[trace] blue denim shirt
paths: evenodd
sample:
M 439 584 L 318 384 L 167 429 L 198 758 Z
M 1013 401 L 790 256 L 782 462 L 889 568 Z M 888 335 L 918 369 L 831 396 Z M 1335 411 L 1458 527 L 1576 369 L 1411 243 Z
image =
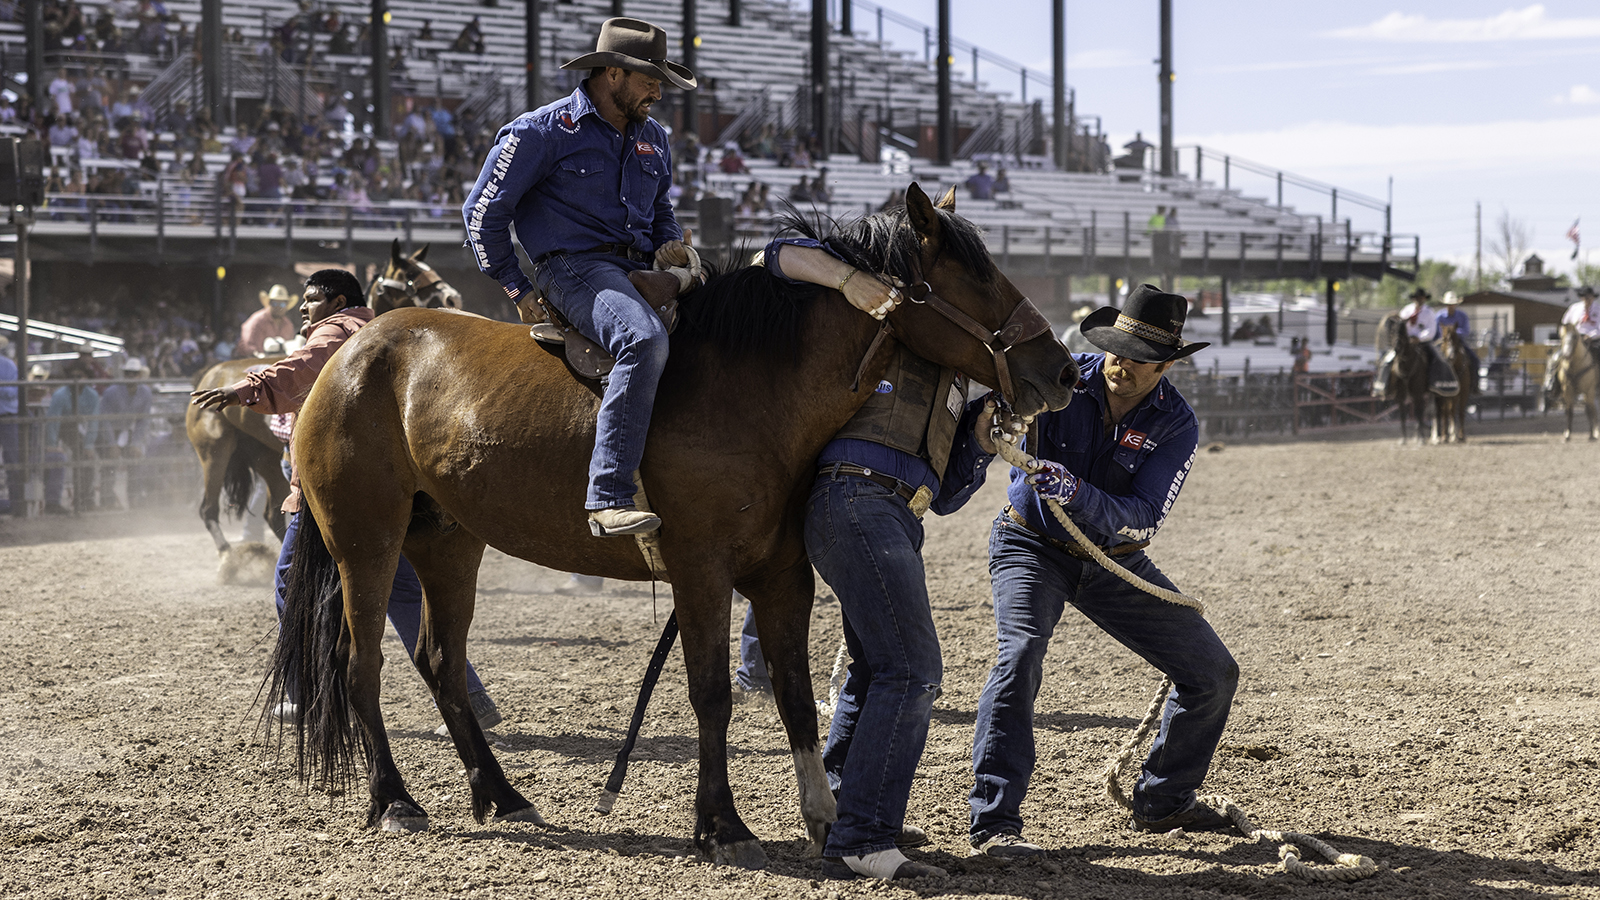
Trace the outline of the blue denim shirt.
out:
M 532 262 L 552 252 L 584 252 L 605 244 L 625 244 L 646 255 L 668 241 L 682 239 L 668 196 L 672 168 L 666 132 L 653 118 L 620 132 L 599 114 L 583 83 L 566 98 L 519 117 L 503 127 L 463 208 L 469 245 L 479 269 L 497 280 L 513 301 L 534 286 L 521 269 L 511 239 L 511 225 Z
M 1188 403 L 1165 378 L 1108 433 L 1104 426 L 1106 406 L 1102 354 L 1076 354 L 1082 377 L 1067 408 L 1038 417 L 1039 448 L 1028 448 L 1033 455 L 1061 463 L 1083 482 L 1065 509 L 1089 539 L 1102 546 L 1149 540 L 1164 522 L 1192 466 L 1198 441 L 1198 422 Z M 1071 539 L 1017 469 L 1012 469 L 1007 498 L 1035 529 L 1065 542 Z
M 1470 321 L 1468 315 L 1458 306 L 1452 305 L 1446 307 L 1438 313 L 1436 321 L 1441 334 L 1445 325 L 1454 325 L 1456 329 L 1456 334 L 1466 341 L 1470 330 Z

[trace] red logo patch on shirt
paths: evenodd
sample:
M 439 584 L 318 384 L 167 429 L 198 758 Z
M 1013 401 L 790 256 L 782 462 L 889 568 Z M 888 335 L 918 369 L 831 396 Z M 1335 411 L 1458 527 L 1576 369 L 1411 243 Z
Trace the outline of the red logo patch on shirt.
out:
M 656 155 L 656 151 L 653 145 L 647 142 L 641 141 L 636 141 L 636 154 L 641 156 L 646 155 Z
M 1144 446 L 1148 435 L 1145 433 L 1129 430 L 1119 442 L 1120 445 L 1128 448 L 1137 450 Z

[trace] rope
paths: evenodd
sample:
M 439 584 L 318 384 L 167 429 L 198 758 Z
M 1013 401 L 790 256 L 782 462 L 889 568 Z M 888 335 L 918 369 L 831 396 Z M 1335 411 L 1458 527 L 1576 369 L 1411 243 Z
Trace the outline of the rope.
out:
M 846 673 L 847 662 L 849 658 L 847 645 L 845 641 L 841 639 L 836 655 L 829 683 L 829 696 L 826 703 L 818 702 L 819 712 L 831 719 L 836 709 L 839 696 Z
M 1282 870 L 1311 882 L 1352 882 L 1370 877 L 1377 872 L 1377 864 L 1368 857 L 1340 852 L 1321 840 L 1306 834 L 1260 829 L 1228 796 L 1200 795 L 1197 800 L 1230 819 L 1247 838 L 1281 843 L 1278 852 Z M 1133 804 L 1121 788 L 1120 777 L 1131 769 L 1138 750 L 1159 719 L 1174 685 L 1171 678 L 1164 678 L 1138 726 L 1102 771 L 1107 797 L 1131 813 Z M 1074 540 L 1108 571 L 1136 588 L 1166 601 L 1191 608 L 1204 615 L 1205 607 L 1200 599 L 1152 584 L 1115 562 L 1084 535 L 1057 500 L 1047 500 L 1046 506 Z M 1009 464 L 1031 475 L 1040 469 L 1039 463 L 1016 444 L 1016 437 L 997 427 L 991 431 L 991 438 L 1000 456 Z M 1301 847 L 1310 848 L 1332 864 L 1331 868 L 1313 867 L 1302 861 Z

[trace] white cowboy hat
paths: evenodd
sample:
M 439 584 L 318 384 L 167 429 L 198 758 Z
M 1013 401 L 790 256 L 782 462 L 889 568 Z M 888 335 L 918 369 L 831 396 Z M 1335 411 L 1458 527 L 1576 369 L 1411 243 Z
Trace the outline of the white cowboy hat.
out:
M 1445 305 L 1457 305 L 1462 302 L 1462 298 L 1453 291 L 1446 291 L 1441 298 L 1441 303 Z
M 128 357 L 121 366 L 123 372 L 136 372 L 144 370 L 144 364 L 138 357 Z
M 276 302 L 285 302 L 288 309 L 293 309 L 299 304 L 300 298 L 292 296 L 283 284 L 273 284 L 269 290 L 259 292 L 260 303 L 265 308 Z

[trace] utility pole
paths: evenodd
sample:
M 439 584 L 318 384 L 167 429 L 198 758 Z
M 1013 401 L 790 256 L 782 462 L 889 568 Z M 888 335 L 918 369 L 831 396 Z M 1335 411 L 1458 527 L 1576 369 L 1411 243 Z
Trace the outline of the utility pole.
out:
M 1175 76 L 1172 67 L 1172 39 L 1171 0 L 1160 0 L 1160 55 L 1158 76 L 1160 88 L 1160 174 L 1165 177 L 1173 176 L 1175 167 L 1172 127 L 1172 86 Z
M 938 56 L 936 69 L 937 75 L 938 116 L 937 129 L 937 160 L 940 165 L 949 166 L 954 158 L 954 133 L 951 88 L 951 67 L 950 0 L 938 0 Z
M 1058 170 L 1066 170 L 1069 164 L 1069 135 L 1066 104 L 1066 84 L 1067 80 L 1065 42 L 1065 0 L 1052 0 L 1053 60 L 1052 114 L 1053 120 L 1053 153 L 1055 165 Z
M 699 43 L 696 0 L 682 0 L 682 29 L 683 65 L 693 72 L 697 70 L 697 50 Z M 699 134 L 698 91 L 682 91 L 683 128 L 688 133 Z M 708 141 L 714 138 L 717 127 L 713 125 L 712 134 L 705 137 Z M 706 141 L 702 141 L 702 146 L 706 146 Z
M 810 69 L 812 94 L 811 113 L 813 131 L 820 140 L 824 138 L 829 120 L 828 109 L 828 0 L 812 0 L 811 35 L 811 54 Z M 819 152 L 826 154 L 828 147 L 819 147 Z
M 371 22 L 369 32 L 371 43 L 371 75 L 373 82 L 371 95 L 373 108 L 371 120 L 375 139 L 388 141 L 392 136 L 390 125 L 390 87 L 387 30 L 389 15 L 386 0 L 371 0 Z
M 1475 283 L 1475 291 L 1482 291 L 1482 231 L 1481 200 L 1475 203 L 1476 210 L 1475 214 L 1476 228 L 1475 268 L 1474 285 Z
M 542 89 L 541 39 L 540 0 L 525 0 L 525 56 L 526 78 L 526 109 L 533 110 L 539 108 Z

